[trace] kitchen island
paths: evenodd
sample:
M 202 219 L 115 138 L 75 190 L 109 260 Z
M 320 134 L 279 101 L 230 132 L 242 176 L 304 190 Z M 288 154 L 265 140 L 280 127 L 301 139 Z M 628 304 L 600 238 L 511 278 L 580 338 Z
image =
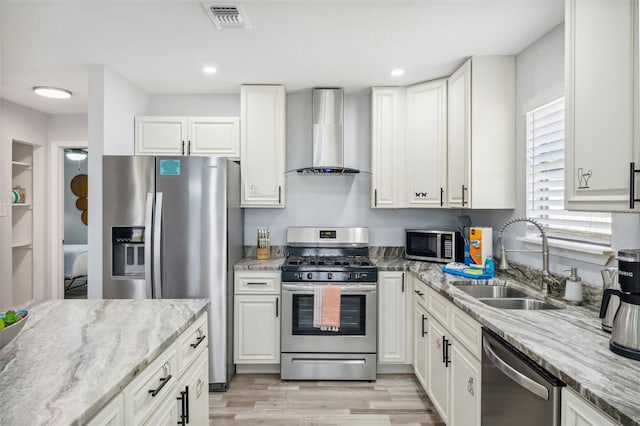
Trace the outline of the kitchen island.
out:
M 30 317 L 19 335 L 0 351 L 0 424 L 85 424 L 144 371 L 158 356 L 166 352 L 183 333 L 206 312 L 209 301 L 202 299 L 188 300 L 54 300 L 43 302 L 31 302 L 24 307 L 30 311 Z

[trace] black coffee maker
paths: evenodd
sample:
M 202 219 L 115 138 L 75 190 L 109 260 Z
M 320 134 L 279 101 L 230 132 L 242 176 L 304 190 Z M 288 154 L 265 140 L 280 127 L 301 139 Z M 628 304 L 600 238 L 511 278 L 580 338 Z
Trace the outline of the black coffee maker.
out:
M 600 311 L 600 319 L 606 315 L 611 297 L 617 297 L 621 300 L 614 317 L 609 346 L 611 351 L 615 353 L 631 359 L 640 360 L 640 249 L 625 249 L 618 251 L 618 281 L 621 289 L 608 288 L 604 290 L 602 303 Z

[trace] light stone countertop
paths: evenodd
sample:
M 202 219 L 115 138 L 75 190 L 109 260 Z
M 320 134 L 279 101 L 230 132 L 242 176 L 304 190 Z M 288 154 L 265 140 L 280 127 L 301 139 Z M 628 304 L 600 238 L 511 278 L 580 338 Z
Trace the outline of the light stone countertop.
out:
M 267 260 L 258 260 L 254 257 L 245 257 L 238 262 L 234 266 L 234 271 L 280 271 L 281 267 L 285 260 L 285 257 L 273 257 Z
M 209 301 L 204 299 L 182 300 L 54 300 L 43 302 L 31 302 L 23 307 L 31 311 L 28 321 L 15 339 L 0 351 L 0 425 L 38 424 L 61 425 L 86 423 L 114 396 L 123 389 L 149 364 L 176 340 L 183 331 L 206 311 Z
M 472 280 L 443 273 L 440 264 L 407 260 L 399 257 L 385 258 L 371 258 L 380 271 L 414 271 L 420 280 L 448 299 L 484 326 L 495 332 L 606 413 L 624 425 L 640 425 L 640 362 L 619 356 L 609 350 L 608 345 L 610 335 L 601 330 L 601 323 L 595 311 L 582 307 L 568 306 L 564 309 L 531 311 L 498 309 L 489 306 L 456 288 L 455 283 Z M 284 259 L 274 259 L 270 261 L 259 261 L 247 258 L 237 264 L 235 270 L 277 270 Z M 498 275 L 494 280 L 478 281 L 478 284 L 504 284 L 522 289 L 536 298 L 542 299 L 541 294 L 530 287 L 508 276 Z M 561 304 L 559 300 L 546 297 L 548 303 Z

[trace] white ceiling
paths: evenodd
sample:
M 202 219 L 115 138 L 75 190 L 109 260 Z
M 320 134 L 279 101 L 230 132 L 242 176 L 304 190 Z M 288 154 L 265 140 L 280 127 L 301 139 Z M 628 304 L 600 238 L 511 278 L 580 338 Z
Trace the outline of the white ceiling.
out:
M 149 94 L 236 93 L 242 83 L 283 83 L 290 92 L 316 86 L 340 86 L 348 91 L 375 85 L 403 85 L 449 75 L 467 56 L 487 54 L 516 54 L 564 20 L 564 0 L 400 0 L 372 1 L 358 0 L 222 1 L 217 4 L 241 4 L 244 8 L 253 28 L 216 30 L 199 1 L 101 1 L 95 0 L 67 1 L 55 0 L 45 1 L 3 0 L 0 4 L 1 43 L 0 94 L 5 99 L 49 113 L 85 113 L 87 103 L 87 81 L 86 64 L 105 64 Z M 55 85 L 74 91 L 71 101 L 46 100 L 31 93 L 34 85 Z M 397 66 L 407 70 L 403 78 L 391 77 L 389 71 Z M 208 63 L 219 69 L 213 77 L 203 74 L 201 70 Z

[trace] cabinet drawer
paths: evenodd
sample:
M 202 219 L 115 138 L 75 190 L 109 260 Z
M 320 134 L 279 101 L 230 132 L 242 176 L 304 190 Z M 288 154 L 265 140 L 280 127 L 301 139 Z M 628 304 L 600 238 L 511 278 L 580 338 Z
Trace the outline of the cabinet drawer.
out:
M 88 426 L 118 426 L 124 424 L 124 398 L 122 393 L 118 393 L 107 405 L 102 408 L 100 412 L 87 423 Z
M 430 293 L 428 301 L 428 310 L 430 314 L 434 317 L 443 325 L 447 328 L 449 328 L 450 324 L 449 320 L 452 303 L 432 290 L 428 292 Z
M 451 320 L 450 329 L 452 333 L 476 358 L 480 359 L 482 355 L 481 342 L 482 344 L 482 332 L 481 325 L 476 321 L 470 317 L 464 312 L 455 306 L 451 308 Z
M 167 394 L 172 394 L 178 378 L 177 353 L 175 343 L 163 353 L 143 371 L 141 375 L 125 388 L 124 393 L 126 408 L 126 424 L 138 424 L 152 412 L 156 409 Z
M 428 308 L 428 302 L 430 291 L 427 285 L 422 282 L 419 278 L 415 277 L 413 281 L 414 283 L 413 297 L 416 302 L 422 305 L 423 308 Z
M 202 351 L 207 351 L 209 338 L 208 331 L 207 315 L 206 311 L 201 317 L 197 319 L 195 323 L 190 326 L 178 339 L 177 345 L 178 357 L 178 376 L 181 376 Z
M 235 294 L 280 294 L 280 286 L 281 276 L 280 272 L 267 272 L 262 271 L 258 272 L 235 272 Z

